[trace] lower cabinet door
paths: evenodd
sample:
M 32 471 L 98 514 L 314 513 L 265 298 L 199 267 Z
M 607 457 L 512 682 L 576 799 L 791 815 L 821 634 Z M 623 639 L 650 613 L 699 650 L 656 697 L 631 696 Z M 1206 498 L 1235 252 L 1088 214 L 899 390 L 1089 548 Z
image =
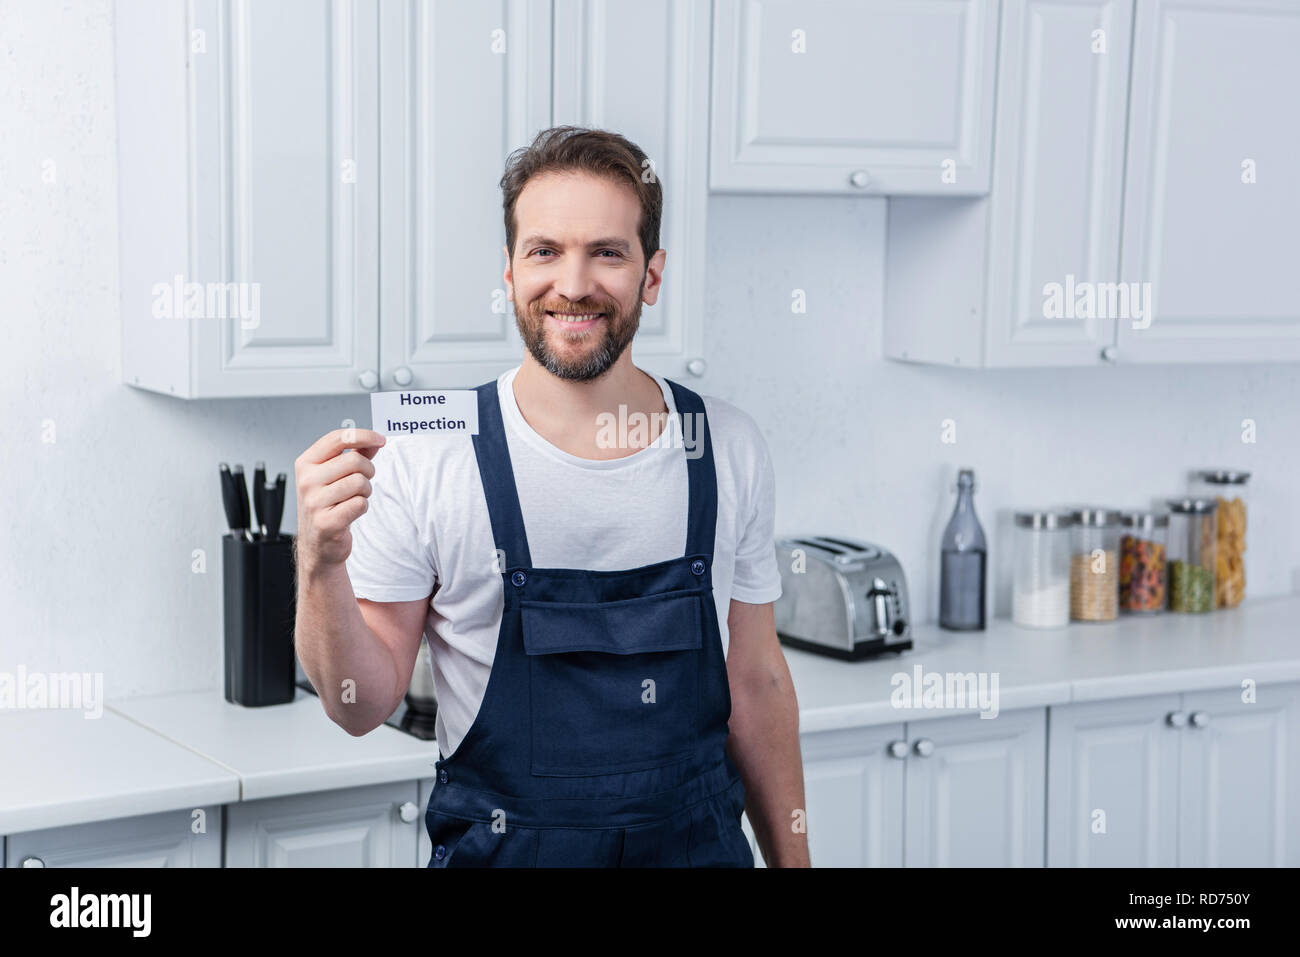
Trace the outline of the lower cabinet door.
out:
M 227 867 L 413 867 L 417 862 L 418 829 L 423 826 L 424 812 L 418 805 L 419 787 L 416 780 L 242 802 L 226 806 L 225 862 Z
M 222 807 L 218 805 L 81 824 L 9 835 L 5 841 L 5 867 L 221 867 Z
M 801 739 L 806 797 L 806 823 L 811 863 L 815 867 L 902 866 L 904 761 L 890 755 L 889 745 L 905 738 L 902 723 L 882 726 L 839 730 L 804 734 Z
M 904 859 L 908 867 L 1044 867 L 1044 822 L 1046 791 L 1046 710 L 1040 708 L 998 713 L 990 719 L 974 714 L 908 723 Z
M 1048 752 L 1047 862 L 1049 866 L 1168 867 L 1177 866 L 1180 730 L 1170 719 L 1183 720 L 1182 695 L 1170 694 L 1051 707 Z
M 1183 867 L 1300 867 L 1300 683 L 1254 686 L 1248 694 L 1241 688 L 1184 693 L 1182 706 L 1188 720 L 1181 735 L 1180 801 L 1178 866 Z

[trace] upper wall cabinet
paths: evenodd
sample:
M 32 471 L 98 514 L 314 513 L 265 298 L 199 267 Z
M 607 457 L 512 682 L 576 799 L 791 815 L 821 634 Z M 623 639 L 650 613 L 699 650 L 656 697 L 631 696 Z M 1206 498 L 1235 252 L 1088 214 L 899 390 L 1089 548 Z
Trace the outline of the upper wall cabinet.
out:
M 889 207 L 884 354 L 899 359 L 972 366 L 1095 365 L 1114 338 L 1114 321 L 1099 310 L 1074 309 L 1074 290 L 1086 284 L 1114 284 L 1118 277 L 1126 104 L 1132 0 L 1005 0 L 1002 15 L 992 196 L 975 200 L 893 199 Z M 1057 314 L 1045 307 L 1043 290 L 1053 284 L 1070 293 L 1070 307 Z
M 665 195 L 659 246 L 667 251 L 661 296 L 655 306 L 644 306 L 639 329 L 630 349 L 637 366 L 670 377 L 704 374 L 701 318 L 705 310 L 708 102 L 699 92 L 707 87 L 709 71 L 709 5 L 698 0 L 555 0 L 553 122 L 615 130 L 643 148 L 651 164 L 642 176 L 658 176 Z
M 980 195 L 989 192 L 998 0 L 828 0 L 816 4 L 791 0 L 715 0 L 710 186 L 715 191 L 775 193 L 838 193 L 860 195 Z
M 1152 322 L 1119 324 L 1119 357 L 1147 361 L 1300 360 L 1300 299 L 1294 291 L 1300 199 L 1300 179 L 1294 170 L 1300 154 L 1300 55 L 1300 4 L 1293 0 L 1143 0 L 1138 5 L 1131 98 L 1122 254 L 1123 273 L 1128 281 L 1149 283 L 1154 302 Z
M 632 357 L 643 367 L 671 376 L 700 375 L 707 201 L 707 101 L 698 95 L 709 77 L 709 7 L 690 0 L 657 0 L 633 5 L 593 0 L 501 0 L 436 4 L 419 0 L 282 0 L 273 4 L 236 0 L 134 0 L 116 8 L 115 39 L 118 81 L 121 291 L 124 381 L 186 398 L 354 393 L 396 388 L 456 388 L 477 385 L 519 362 L 523 353 L 505 283 L 504 225 L 500 179 L 507 156 L 554 122 L 600 126 L 623 133 L 645 148 L 666 188 L 661 244 L 669 253 L 660 301 L 644 310 Z
M 187 5 L 164 0 L 142 0 L 115 7 L 123 375 L 128 383 L 184 397 L 346 392 L 356 389 L 359 377 L 374 366 L 378 345 L 378 14 L 373 3 L 290 1 L 268 4 L 197 0 Z
M 1300 125 L 1290 121 L 1292 91 L 1300 88 L 1300 4 L 1292 0 L 1142 0 L 1003 0 L 992 194 L 977 200 L 896 199 L 889 208 L 883 352 L 891 358 L 965 366 L 1062 366 L 1131 361 L 1272 361 L 1300 359 L 1300 303 L 1291 290 L 1294 224 L 1300 219 L 1300 181 L 1286 170 L 1300 151 Z

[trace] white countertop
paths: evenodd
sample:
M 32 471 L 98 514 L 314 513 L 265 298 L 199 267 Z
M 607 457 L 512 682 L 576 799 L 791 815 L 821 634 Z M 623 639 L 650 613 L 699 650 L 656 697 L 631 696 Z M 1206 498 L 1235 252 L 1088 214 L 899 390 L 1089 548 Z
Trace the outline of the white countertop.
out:
M 384 725 L 358 739 L 332 723 L 314 695 L 300 691 L 292 703 L 264 708 L 233 706 L 216 690 L 110 701 L 100 719 L 85 719 L 78 710 L 0 712 L 0 834 L 171 810 L 432 776 L 438 746 Z M 985 633 L 951 633 L 923 624 L 914 632 L 914 650 L 853 663 L 785 648 L 800 707 L 800 731 L 811 732 L 945 717 L 980 709 L 895 708 L 890 700 L 896 673 L 997 673 L 999 711 L 1130 696 L 1237 686 L 1247 678 L 1261 684 L 1300 680 L 1300 596 L 1250 600 L 1237 609 L 1208 614 L 1125 617 L 1112 624 L 1075 625 L 1055 631 L 1026 630 L 997 619 Z
M 0 710 L 0 835 L 126 816 L 228 803 L 239 799 L 240 788 L 237 774 L 185 749 L 107 709 L 97 718 L 86 718 L 79 709 Z
M 431 778 L 438 755 L 436 742 L 422 740 L 384 724 L 361 737 L 353 736 L 329 719 L 316 696 L 299 689 L 293 702 L 251 709 L 225 701 L 222 691 L 175 694 L 109 701 L 107 708 L 236 773 L 241 784 L 240 800 L 250 800 L 387 782 Z
M 800 730 L 806 732 L 945 717 L 979 709 L 894 708 L 890 702 L 894 676 L 921 667 L 923 673 L 998 673 L 998 708 L 1005 710 L 1178 691 L 1236 686 L 1247 677 L 1259 684 L 1300 680 L 1300 596 L 1248 600 L 1236 609 L 1203 614 L 1166 614 L 1122 617 L 1113 623 L 1082 623 L 1055 630 L 1023 629 L 1006 620 L 994 620 L 984 633 L 947 632 L 929 624 L 914 629 L 912 650 L 857 662 L 847 662 L 789 648 L 784 649 L 800 705 Z

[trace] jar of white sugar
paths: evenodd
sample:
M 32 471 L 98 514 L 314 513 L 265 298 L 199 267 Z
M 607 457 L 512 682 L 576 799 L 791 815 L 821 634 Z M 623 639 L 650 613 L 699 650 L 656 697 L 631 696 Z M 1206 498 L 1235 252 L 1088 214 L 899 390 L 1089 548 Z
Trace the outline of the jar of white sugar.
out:
M 1012 585 L 1012 620 L 1017 625 L 1030 628 L 1059 628 L 1068 624 L 1070 608 L 1070 530 L 1074 522 L 1069 511 L 1032 510 L 1017 512 L 1014 516 L 1014 569 Z

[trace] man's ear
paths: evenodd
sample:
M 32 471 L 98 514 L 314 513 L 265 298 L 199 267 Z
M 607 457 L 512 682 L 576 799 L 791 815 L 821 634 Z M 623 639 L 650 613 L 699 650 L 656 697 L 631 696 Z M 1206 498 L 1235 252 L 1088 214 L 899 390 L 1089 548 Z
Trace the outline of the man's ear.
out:
M 512 263 L 508 246 L 503 245 L 502 249 L 506 259 L 506 263 L 503 275 L 503 279 L 506 287 L 507 297 L 508 301 L 513 301 L 513 286 Z

